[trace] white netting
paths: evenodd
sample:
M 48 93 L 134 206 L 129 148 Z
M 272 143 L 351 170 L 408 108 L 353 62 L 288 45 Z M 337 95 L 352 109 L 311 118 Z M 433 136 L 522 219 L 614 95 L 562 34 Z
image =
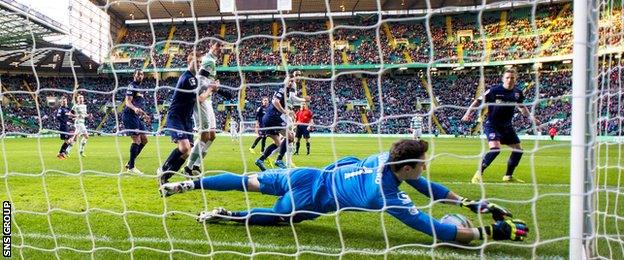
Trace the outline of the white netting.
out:
M 368 256 L 454 258 L 567 257 L 568 168 L 570 113 L 572 38 L 572 6 L 570 2 L 502 2 L 463 8 L 440 6 L 446 1 L 425 1 L 421 10 L 386 12 L 387 1 L 364 1 L 373 11 L 360 14 L 341 13 L 357 4 L 340 1 L 324 1 L 326 16 L 304 19 L 276 14 L 270 19 L 235 15 L 232 20 L 208 21 L 197 17 L 213 5 L 196 1 L 108 1 L 100 7 L 117 20 L 149 19 L 146 23 L 125 25 L 111 36 L 111 53 L 97 75 L 37 73 L 42 63 L 37 56 L 53 51 L 72 57 L 78 50 L 30 45 L 28 51 L 9 51 L 0 55 L 21 55 L 34 72 L 29 75 L 1 75 L 5 196 L 14 207 L 14 254 L 25 258 L 114 257 L 267 257 L 290 256 L 312 258 L 321 256 L 354 257 Z M 386 151 L 393 139 L 409 137 L 412 116 L 422 115 L 424 138 L 430 142 L 428 179 L 445 184 L 458 194 L 474 199 L 485 198 L 508 207 L 532 228 L 527 242 L 486 242 L 451 246 L 411 230 L 382 211 L 355 214 L 346 211 L 324 214 L 318 220 L 278 227 L 258 227 L 247 225 L 199 225 L 193 220 L 196 212 L 226 205 L 231 211 L 270 206 L 275 199 L 246 193 L 197 192 L 193 195 L 160 200 L 156 193 L 155 170 L 174 146 L 162 135 L 169 101 L 180 72 L 185 70 L 186 56 L 192 52 L 205 53 L 216 35 L 228 42 L 218 60 L 220 64 L 217 76 L 224 88 L 236 94 L 231 100 L 216 95 L 213 100 L 219 131 L 225 131 L 233 119 L 243 134 L 255 133 L 255 111 L 263 97 L 271 97 L 293 70 L 303 70 L 305 75 L 297 79 L 299 94 L 313 96 L 311 104 L 316 125 L 312 140 L 314 153 L 322 154 L 305 160 L 287 153 L 286 160 L 301 166 L 321 167 L 347 155 L 364 156 Z M 621 82 L 622 2 L 599 2 L 596 76 L 593 81 L 590 149 L 596 157 L 591 194 L 596 202 L 589 211 L 593 221 L 587 237 L 592 241 L 592 257 L 618 259 L 623 255 L 621 202 L 623 94 Z M 459 121 L 472 99 L 500 81 L 502 69 L 514 65 L 530 112 L 543 123 L 538 125 L 520 114 L 514 118 L 514 126 L 521 134 L 525 152 L 517 173 L 526 184 L 499 184 L 507 149 L 488 169 L 483 185 L 469 185 L 469 181 L 489 147 L 482 135 L 482 116 L 468 124 Z M 58 145 L 42 135 L 59 129 L 52 115 L 56 108 L 47 98 L 84 93 L 93 118 L 86 120 L 91 134 L 102 135 L 89 140 L 86 157 L 70 160 L 61 163 L 51 160 Z M 138 177 L 123 173 L 130 138 L 125 137 L 121 117 L 125 92 L 134 68 L 146 70 L 146 109 L 153 122 L 148 128 L 150 142 L 137 163 L 148 174 Z M 219 135 L 203 165 L 207 176 L 223 170 L 251 175 L 257 171 L 247 150 L 253 138 L 248 135 L 237 136 L 239 142 L 230 142 L 225 135 Z M 468 211 L 425 198 L 404 184 L 419 209 L 438 218 L 451 211 L 468 215 L 475 225 L 490 224 L 489 216 L 477 216 Z M 554 126 L 563 141 L 550 142 L 541 134 Z M 153 15 L 170 14 L 169 18 L 190 17 L 186 22 L 155 21 Z M 420 6 L 419 2 L 402 1 L 392 8 L 407 10 L 407 5 Z M 25 142 L 7 137 L 23 135 L 37 138 Z M 358 138 L 349 134 L 369 134 Z M 36 37 L 33 27 L 28 33 Z

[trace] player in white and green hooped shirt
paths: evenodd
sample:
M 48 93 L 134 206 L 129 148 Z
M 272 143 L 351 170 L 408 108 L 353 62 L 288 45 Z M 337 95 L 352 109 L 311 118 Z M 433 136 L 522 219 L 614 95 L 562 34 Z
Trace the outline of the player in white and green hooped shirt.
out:
M 200 134 L 200 138 L 195 141 L 190 155 L 187 164 L 184 169 L 186 176 L 196 176 L 202 173 L 200 167 L 203 159 L 206 155 L 208 149 L 216 138 L 216 119 L 212 103 L 212 95 L 218 92 L 219 82 L 216 77 L 216 70 L 218 58 L 223 44 L 217 40 L 211 40 L 211 45 L 209 50 L 201 59 L 196 77 L 199 83 L 198 92 L 198 104 L 194 106 L 193 117 L 195 127 Z
M 80 140 L 79 153 L 82 157 L 86 156 L 84 152 L 85 147 L 89 136 L 88 131 L 85 125 L 85 119 L 91 115 L 88 114 L 87 107 L 84 100 L 84 96 L 79 93 L 76 97 L 76 101 L 73 106 L 71 110 L 73 111 L 74 123 L 74 129 L 75 127 L 74 135 L 72 138 L 72 142 L 77 140 L 80 136 L 84 137 Z
M 422 135 L 422 125 L 423 117 L 419 115 L 414 115 L 411 120 L 410 127 L 412 134 L 412 138 L 415 140 L 420 140 L 420 139 Z

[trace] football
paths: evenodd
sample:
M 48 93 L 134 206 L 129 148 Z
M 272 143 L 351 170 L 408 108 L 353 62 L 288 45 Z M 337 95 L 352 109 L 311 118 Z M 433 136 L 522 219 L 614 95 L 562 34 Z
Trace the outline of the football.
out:
M 472 228 L 473 226 L 471 222 L 466 216 L 459 214 L 445 214 L 440 220 L 441 223 L 454 225 L 460 227 L 468 228 Z

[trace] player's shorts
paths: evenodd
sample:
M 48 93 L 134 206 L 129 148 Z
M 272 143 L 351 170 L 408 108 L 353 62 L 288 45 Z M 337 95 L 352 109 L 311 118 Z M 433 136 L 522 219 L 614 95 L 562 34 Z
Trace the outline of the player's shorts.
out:
M 199 106 L 194 106 L 193 117 L 194 124 L 198 131 L 209 130 L 216 130 L 216 119 L 211 100 L 207 100 L 200 103 Z
M 142 119 L 133 112 L 125 112 L 125 110 L 122 114 L 122 121 L 124 125 L 124 129 L 129 131 L 126 132 L 130 135 L 138 135 L 143 133 L 140 131 L 145 131 L 146 129 Z
M 274 204 L 273 210 L 278 213 L 286 214 L 290 213 L 294 210 L 304 210 L 325 213 L 335 210 L 334 207 L 329 207 L 323 206 L 324 202 L 316 201 L 315 192 L 319 192 L 317 183 L 320 179 L 322 172 L 321 170 L 308 168 L 300 168 L 296 169 L 285 169 L 269 170 L 258 174 L 258 180 L 260 184 L 260 192 L 268 195 L 281 196 Z M 315 214 L 298 214 L 294 221 L 299 222 L 305 220 L 313 219 L 319 216 Z M 289 185 L 289 177 L 290 179 L 290 188 Z
M 265 129 L 263 130 L 264 134 L 269 135 L 279 135 L 279 134 L 284 132 L 284 128 L 285 128 L 287 124 L 286 123 L 281 117 L 264 115 L 266 116 L 263 116 L 263 120 L 262 124 L 264 128 L 271 128 L 269 129 Z
M 484 132 L 489 142 L 490 141 L 500 141 L 500 143 L 505 145 L 516 144 L 520 143 L 520 140 L 517 135 L 515 131 L 511 125 L 505 126 L 494 126 L 486 122 L 483 127 L 484 127 Z
M 60 139 L 63 140 L 67 140 L 71 138 L 72 136 L 69 129 L 67 128 L 61 128 L 59 129 L 60 133 Z
M 74 124 L 74 129 L 75 127 L 74 133 L 75 135 L 88 134 L 87 128 L 86 128 L 85 124 L 81 123 L 77 123 L 79 124 Z
M 168 116 L 166 126 L 168 132 L 171 137 L 173 142 L 177 142 L 181 140 L 189 140 L 191 143 L 193 140 L 193 123 L 191 119 L 183 120 L 177 117 L 173 116 Z
M 298 125 L 296 129 L 296 138 L 299 139 L 302 137 L 306 139 L 310 138 L 310 133 L 307 125 Z

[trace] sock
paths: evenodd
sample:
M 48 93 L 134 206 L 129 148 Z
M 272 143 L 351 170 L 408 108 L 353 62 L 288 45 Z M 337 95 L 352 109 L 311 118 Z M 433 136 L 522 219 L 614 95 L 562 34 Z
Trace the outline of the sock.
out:
M 65 148 L 65 153 L 68 154 L 70 153 L 73 146 L 73 145 L 72 143 L 68 143 L 66 149 Z
M 284 156 L 287 151 L 287 139 L 284 139 L 280 145 L 279 153 L 277 157 L 277 160 L 282 160 Z
M 140 145 L 135 143 L 132 143 L 130 147 L 130 158 L 127 164 L 128 169 L 133 169 L 135 165 L 135 160 L 138 155 L 138 154 L 140 151 Z
M 264 151 L 266 146 L 266 138 L 267 138 L 265 135 L 263 138 L 262 136 L 261 147 L 261 151 Z
M 306 142 L 307 154 L 311 153 L 310 152 L 310 148 L 311 146 L 310 142 Z
M 201 161 L 203 157 L 201 156 L 203 148 L 204 147 L 206 146 L 206 143 L 200 140 L 196 140 L 192 149 L 191 153 L 189 157 L 189 160 L 187 164 L 188 167 L 192 167 L 198 161 L 202 162 Z
M 84 149 L 87 143 L 87 139 L 85 138 L 83 138 L 80 143 L 79 150 L 80 153 L 83 153 L 84 151 Z
M 300 140 L 297 140 L 296 145 L 295 153 L 299 153 L 300 145 Z
M 59 155 L 61 153 L 64 153 L 67 148 L 69 144 L 65 142 L 63 142 L 61 147 L 59 151 Z
M 260 141 L 261 141 L 262 137 L 257 137 L 254 141 L 254 142 L 251 147 L 251 149 L 254 149 Z
M 201 147 L 201 159 L 206 158 L 207 153 L 208 149 L 211 145 L 214 142 L 209 140 L 210 141 L 205 142 L 203 147 Z M 195 166 L 201 166 L 201 164 L 202 160 L 198 160 L 192 165 Z
M 484 157 L 482 161 L 481 168 L 481 173 L 482 173 L 500 153 L 500 148 L 492 148 Z
M 259 159 L 259 160 L 263 161 L 270 156 L 273 152 L 273 151 L 277 149 L 277 145 L 273 144 L 271 144 L 265 149 L 262 155 Z
M 139 144 L 139 149 L 137 155 L 141 153 L 146 144 L 142 143 Z
M 243 223 L 247 222 L 246 216 L 251 215 L 248 221 L 250 225 L 275 225 L 285 221 L 283 220 L 288 218 L 278 216 L 273 214 L 277 214 L 273 209 L 267 208 L 254 208 L 249 211 L 244 211 L 232 212 L 232 217 L 239 217 L 243 219 L 232 219 L 232 221 Z M 268 213 L 272 215 L 260 214 L 262 213 Z
M 505 175 L 512 176 L 515 169 L 518 165 L 520 161 L 523 154 L 523 151 L 519 150 L 520 151 L 513 151 L 510 156 L 508 162 L 507 170 Z
M 164 171 L 169 171 L 173 169 L 172 164 L 179 158 L 184 154 L 177 149 L 179 148 L 174 148 L 166 160 L 161 168 Z
M 246 186 L 249 177 L 245 175 L 239 175 L 231 173 L 224 173 L 220 174 L 202 178 L 198 180 L 193 181 L 195 189 L 200 189 L 222 191 L 229 191 L 233 190 L 244 191 L 244 186 Z

